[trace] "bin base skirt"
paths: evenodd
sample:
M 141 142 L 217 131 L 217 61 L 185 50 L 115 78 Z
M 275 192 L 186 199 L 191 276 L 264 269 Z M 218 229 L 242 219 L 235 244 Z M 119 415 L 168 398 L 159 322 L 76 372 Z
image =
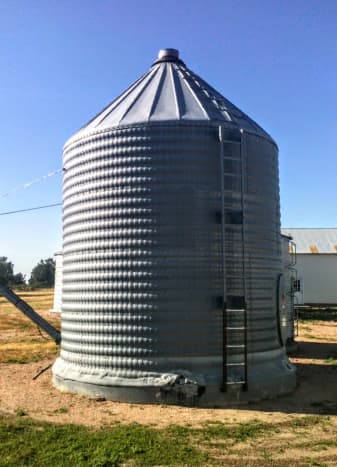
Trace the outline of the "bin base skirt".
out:
M 177 370 L 170 373 L 159 373 L 143 378 L 119 378 L 108 375 L 106 371 L 95 370 L 94 372 L 86 372 L 84 368 L 79 369 L 70 366 L 59 357 L 53 367 L 53 385 L 61 391 L 81 394 L 93 398 L 103 398 L 108 400 L 132 403 L 152 403 L 207 407 L 224 407 L 236 404 L 259 401 L 259 400 L 275 398 L 292 392 L 296 386 L 296 368 L 288 361 L 283 348 L 276 351 L 268 352 L 268 356 L 273 358 L 266 359 L 266 352 L 249 355 L 247 390 L 244 390 L 242 384 L 234 382 L 223 388 L 216 370 L 213 375 L 206 376 L 182 370 Z

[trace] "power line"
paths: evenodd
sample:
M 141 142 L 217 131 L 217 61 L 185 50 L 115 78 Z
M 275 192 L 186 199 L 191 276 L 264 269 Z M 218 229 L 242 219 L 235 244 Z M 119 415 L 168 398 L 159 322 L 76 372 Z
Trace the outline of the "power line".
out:
M 58 203 L 47 205 L 40 206 L 29 208 L 19 210 L 4 212 L 0 212 L 0 216 L 9 215 L 18 213 L 31 211 L 36 210 L 44 209 L 62 205 L 61 201 L 60 203 Z
M 61 168 L 59 169 L 42 176 L 42 177 L 35 179 L 29 182 L 16 187 L 1 195 L 0 194 L 0 199 L 1 199 L 17 192 L 23 190 L 32 186 L 44 180 L 54 176 L 62 172 L 64 170 Z

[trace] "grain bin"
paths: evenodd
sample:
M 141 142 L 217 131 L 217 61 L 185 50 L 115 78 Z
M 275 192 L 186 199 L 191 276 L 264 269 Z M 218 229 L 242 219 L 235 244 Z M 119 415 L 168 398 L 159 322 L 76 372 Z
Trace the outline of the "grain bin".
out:
M 149 70 L 70 139 L 63 148 L 64 174 L 63 196 L 64 220 L 62 319 L 62 353 L 53 366 L 54 384 L 62 390 L 130 402 L 159 402 L 197 404 L 206 406 L 224 405 L 233 400 L 254 400 L 287 393 L 295 387 L 295 370 L 287 359 L 282 338 L 280 315 L 284 290 L 282 276 L 277 145 L 265 131 L 186 66 L 175 49 L 163 49 Z

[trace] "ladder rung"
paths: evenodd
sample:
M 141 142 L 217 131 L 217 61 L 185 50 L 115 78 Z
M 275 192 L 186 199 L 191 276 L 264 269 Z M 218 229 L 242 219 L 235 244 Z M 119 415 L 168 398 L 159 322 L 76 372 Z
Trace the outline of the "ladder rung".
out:
M 243 362 L 241 363 L 228 363 L 227 366 L 230 367 L 245 366 L 245 363 Z
M 247 310 L 245 309 L 238 309 L 230 308 L 226 308 L 226 311 L 229 312 L 244 312 Z
M 247 329 L 244 327 L 226 327 L 226 330 L 234 331 L 236 330 L 241 331 Z
M 234 140 L 230 140 L 224 139 L 223 138 L 222 143 L 241 144 L 241 139 L 240 141 Z
M 238 281 L 245 278 L 244 274 L 239 274 L 236 272 L 232 272 L 231 277 L 232 283 L 233 285 L 233 281 L 238 280 Z M 233 289 L 236 287 L 230 286 L 232 287 L 227 287 Z M 235 259 L 234 257 L 232 261 L 235 261 Z M 240 286 L 235 288 L 240 288 Z M 229 242 L 232 243 L 236 243 L 234 242 Z M 231 224 L 234 225 L 236 224 Z
M 235 381 L 237 382 L 232 381 L 228 381 L 227 380 L 226 385 L 233 385 L 242 384 L 246 384 L 246 381 L 240 380 L 242 381 Z
M 226 345 L 227 348 L 245 348 L 245 345 Z

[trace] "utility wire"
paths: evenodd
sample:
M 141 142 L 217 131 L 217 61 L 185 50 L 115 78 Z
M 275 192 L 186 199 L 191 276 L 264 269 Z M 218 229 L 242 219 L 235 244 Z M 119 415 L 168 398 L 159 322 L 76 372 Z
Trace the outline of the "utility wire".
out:
M 5 193 L 1 195 L 0 194 L 0 199 L 4 198 L 19 191 L 23 190 L 32 186 L 46 179 L 54 176 L 62 172 L 64 170 L 61 168 L 57 170 L 49 173 L 39 178 L 33 180 L 27 183 L 20 185 Z
M 0 212 L 0 216 L 9 215 L 18 213 L 31 211 L 36 210 L 44 209 L 62 205 L 61 201 L 60 203 L 56 203 L 47 205 L 40 206 L 29 208 L 19 210 L 4 212 Z

